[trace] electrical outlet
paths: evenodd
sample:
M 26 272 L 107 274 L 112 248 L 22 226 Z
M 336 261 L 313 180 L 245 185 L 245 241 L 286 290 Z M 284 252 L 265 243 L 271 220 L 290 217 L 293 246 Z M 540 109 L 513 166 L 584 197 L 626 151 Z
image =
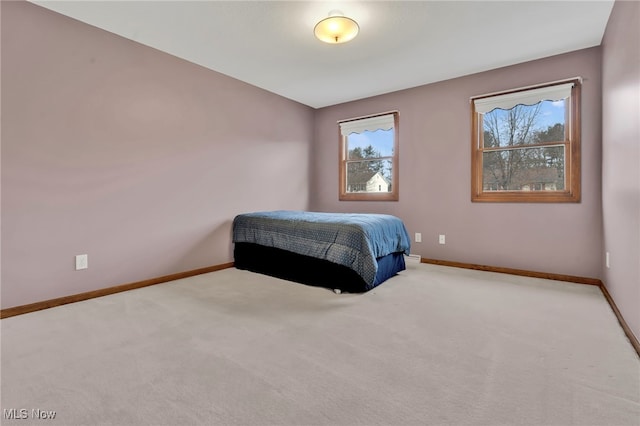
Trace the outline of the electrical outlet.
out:
M 445 236 L 444 234 L 440 234 L 439 237 L 439 244 L 440 244 L 444 245 L 445 243 Z
M 78 270 L 87 269 L 88 267 L 88 255 L 86 254 L 82 254 L 84 255 L 79 255 L 75 256 L 75 269 Z
M 415 242 L 419 243 L 422 242 L 421 233 L 415 233 Z

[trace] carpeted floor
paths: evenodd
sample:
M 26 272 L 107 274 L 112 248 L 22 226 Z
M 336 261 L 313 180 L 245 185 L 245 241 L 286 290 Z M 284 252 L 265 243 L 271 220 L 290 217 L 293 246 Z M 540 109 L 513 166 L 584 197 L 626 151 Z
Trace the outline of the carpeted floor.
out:
M 231 269 L 1 320 L 1 380 L 2 424 L 117 425 L 635 425 L 640 425 L 640 361 L 598 287 L 422 264 L 413 266 L 367 294 L 337 294 L 325 289 L 305 286 L 245 271 Z M 48 413 L 55 410 L 55 419 L 45 421 L 34 417 Z

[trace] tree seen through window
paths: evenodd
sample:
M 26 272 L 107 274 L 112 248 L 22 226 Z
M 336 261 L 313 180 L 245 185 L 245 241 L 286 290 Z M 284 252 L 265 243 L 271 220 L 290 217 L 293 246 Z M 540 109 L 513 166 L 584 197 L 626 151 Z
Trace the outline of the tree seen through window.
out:
M 566 81 L 472 98 L 473 147 L 472 152 L 472 201 L 508 202 L 575 202 L 580 200 L 580 130 L 579 121 L 580 79 Z
M 528 190 L 543 190 L 552 191 L 565 189 L 565 155 L 564 151 L 565 131 L 565 100 L 553 102 L 544 101 L 531 106 L 517 105 L 509 110 L 495 109 L 484 115 L 484 124 L 483 185 L 485 190 L 511 191 Z M 537 146 L 541 143 L 556 142 L 558 146 Z

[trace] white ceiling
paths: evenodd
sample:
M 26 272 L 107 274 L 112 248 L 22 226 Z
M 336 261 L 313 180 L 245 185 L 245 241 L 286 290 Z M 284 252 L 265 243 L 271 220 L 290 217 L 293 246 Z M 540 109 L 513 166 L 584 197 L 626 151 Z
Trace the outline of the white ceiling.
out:
M 254 85 L 315 108 L 327 106 L 594 46 L 600 45 L 614 0 L 558 1 L 310 1 L 62 1 L 32 0 L 36 4 Z M 313 37 L 313 26 L 336 8 L 359 23 L 361 33 L 351 42 L 338 45 L 324 44 Z

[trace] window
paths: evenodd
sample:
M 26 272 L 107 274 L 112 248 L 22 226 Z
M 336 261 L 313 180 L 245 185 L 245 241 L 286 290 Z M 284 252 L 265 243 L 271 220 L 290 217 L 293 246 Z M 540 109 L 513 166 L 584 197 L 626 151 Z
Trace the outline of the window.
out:
M 393 201 L 398 200 L 398 112 L 390 112 L 361 118 L 340 121 L 339 194 L 339 200 L 378 200 Z
M 472 98 L 472 201 L 501 202 L 580 202 L 580 78 L 566 81 Z

